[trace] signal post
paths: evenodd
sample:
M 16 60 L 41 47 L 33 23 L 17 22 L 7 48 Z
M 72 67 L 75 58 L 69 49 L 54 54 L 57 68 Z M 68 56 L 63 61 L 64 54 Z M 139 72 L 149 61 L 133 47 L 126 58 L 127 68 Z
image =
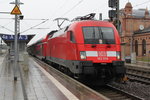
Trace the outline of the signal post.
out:
M 112 22 L 115 17 L 115 25 L 119 33 L 119 0 L 110 0 L 108 1 L 108 5 L 111 9 L 112 7 L 112 10 L 109 10 L 109 17 Z M 114 11 L 114 9 L 115 9 L 115 10 Z
M 18 29 L 20 29 L 19 20 L 19 16 L 17 15 L 21 15 L 21 12 L 19 8 L 19 4 L 18 0 L 15 0 L 15 4 L 14 2 L 15 6 L 13 10 L 12 10 L 11 14 L 15 15 L 15 41 L 14 39 L 15 51 L 14 50 L 15 54 L 14 57 L 15 55 L 14 62 L 14 80 L 17 81 L 17 75 L 18 65 L 17 60 L 18 62 L 18 46 L 17 42 L 18 38 L 18 34 L 20 30 Z

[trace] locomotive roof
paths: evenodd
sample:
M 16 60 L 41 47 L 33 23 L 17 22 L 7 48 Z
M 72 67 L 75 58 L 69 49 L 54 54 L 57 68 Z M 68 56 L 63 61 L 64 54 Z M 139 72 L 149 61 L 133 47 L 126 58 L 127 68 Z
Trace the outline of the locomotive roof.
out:
M 106 25 L 110 25 L 108 24 L 112 25 L 113 24 L 107 21 L 93 20 L 83 20 L 81 21 L 76 21 L 73 23 L 72 24 L 72 25 L 76 25 L 80 24 L 83 25 L 81 24 L 86 25 L 92 26 L 90 25 L 92 24 L 103 24 L 105 26 Z

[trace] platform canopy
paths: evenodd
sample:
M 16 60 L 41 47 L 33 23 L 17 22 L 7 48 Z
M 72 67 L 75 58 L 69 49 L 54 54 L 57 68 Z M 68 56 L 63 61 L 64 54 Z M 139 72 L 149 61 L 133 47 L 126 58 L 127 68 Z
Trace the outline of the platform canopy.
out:
M 10 34 L 0 34 L 1 39 L 7 44 L 8 44 L 14 41 L 15 37 L 14 35 Z M 18 35 L 18 41 L 23 42 L 27 43 L 26 44 L 36 35 L 34 34 L 30 35 Z

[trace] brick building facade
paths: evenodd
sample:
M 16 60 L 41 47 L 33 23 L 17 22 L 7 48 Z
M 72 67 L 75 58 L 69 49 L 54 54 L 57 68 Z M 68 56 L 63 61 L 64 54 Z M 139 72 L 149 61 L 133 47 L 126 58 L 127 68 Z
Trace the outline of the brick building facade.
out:
M 130 56 L 131 52 L 135 52 L 135 53 L 137 57 L 148 56 L 150 52 L 150 17 L 149 12 L 147 8 L 145 9 L 133 9 L 132 5 L 129 1 L 125 6 L 125 8 L 120 10 L 120 26 L 121 40 L 123 45 L 122 46 L 122 55 L 125 56 Z

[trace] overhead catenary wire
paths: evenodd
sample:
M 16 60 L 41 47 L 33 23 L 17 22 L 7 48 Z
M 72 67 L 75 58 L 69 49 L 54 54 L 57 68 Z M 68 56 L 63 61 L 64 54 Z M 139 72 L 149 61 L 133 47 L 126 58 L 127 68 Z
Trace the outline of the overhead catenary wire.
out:
M 0 20 L 11 20 L 15 18 L 13 18 L 0 18 Z
M 5 29 L 11 32 L 15 32 L 13 31 L 5 26 L 7 26 L 7 25 L 13 22 L 14 21 L 11 21 L 9 22 L 4 25 L 0 25 L 0 27 Z
M 85 0 L 80 0 L 79 2 L 66 12 L 60 17 L 62 17 L 69 13 L 80 4 Z
M 49 28 L 31 28 L 34 29 L 51 29 Z
M 63 5 L 59 6 L 56 10 L 54 10 L 50 17 L 50 19 L 53 19 L 51 18 L 53 15 L 53 17 L 57 14 L 59 13 L 57 11 L 61 9 L 66 5 L 68 0 L 65 0 L 67 1 L 63 1 L 65 2 L 61 4 Z M 51 28 L 52 27 L 54 26 L 54 23 L 53 25 L 51 20 L 50 25 L 50 29 L 49 27 L 50 30 Z
M 49 20 L 47 19 L 35 19 L 29 18 L 31 19 L 22 19 L 25 20 Z M 14 18 L 13 18 L 0 18 L 0 20 L 5 20 L 3 19 L 9 20 L 7 19 L 14 20 Z
M 36 25 L 31 27 L 25 31 L 23 32 L 27 32 L 26 31 L 34 28 L 35 29 L 34 27 L 36 27 L 44 23 L 50 19 L 23 19 L 26 20 L 45 20 L 39 24 Z M 2 25 L 0 25 L 0 27 L 5 29 L 9 31 L 14 33 L 14 31 L 10 30 L 12 29 L 6 28 L 6 25 L 10 24 L 10 22 L 6 23 L 8 24 Z M 13 22 L 14 18 L 0 18 L 0 20 L 13 20 L 11 22 Z M 36 28 L 39 29 L 50 29 L 48 28 Z
M 67 0 L 63 3 L 61 4 L 63 5 L 59 6 L 60 7 L 55 10 L 54 11 L 51 15 L 50 18 L 51 20 L 51 17 L 56 15 L 58 12 L 57 11 L 61 9 L 66 5 L 68 0 Z
M 150 0 L 147 1 L 133 6 L 134 7 L 141 6 L 142 5 L 150 2 Z
M 48 19 L 22 19 L 25 20 L 45 20 L 43 21 L 48 20 L 50 19 Z
M 80 0 L 80 1 L 67 11 L 63 14 L 60 16 L 63 17 L 67 14 L 69 13 L 74 9 L 85 0 Z M 55 25 L 52 25 L 52 22 L 50 25 L 51 27 Z
M 3 26 L 5 27 L 14 21 L 12 19 L 11 21 L 7 23 L 4 25 Z
M 25 32 L 38 26 L 48 21 L 50 19 L 46 19 L 48 20 L 45 20 L 38 24 L 33 26 L 28 29 L 25 30 L 19 33 L 24 33 Z
M 67 0 L 63 3 L 61 4 L 63 5 L 59 6 L 59 8 L 54 11 L 51 15 L 49 19 L 53 19 L 51 17 L 56 15 L 58 13 L 57 10 L 58 10 L 64 7 L 64 6 L 67 2 L 69 0 Z M 27 30 L 27 31 L 31 29 L 52 29 L 50 28 L 32 28 L 32 27 Z M 51 27 L 55 25 L 52 25 L 50 24 Z M 46 19 L 49 21 L 51 20 Z M 28 20 L 30 20 L 29 18 Z M 45 20 L 44 18 L 43 20 Z M 31 20 L 32 20 L 32 19 L 31 18 Z M 34 19 L 33 18 L 33 20 L 34 20 Z M 35 20 L 36 20 L 36 19 L 35 18 Z
M 4 26 L 0 25 L 0 27 L 5 29 L 9 31 L 14 33 L 15 32 L 9 29 Z
M 50 29 L 46 27 L 47 28 L 34 28 L 38 26 L 39 25 L 36 26 L 35 24 L 35 27 L 30 25 L 27 23 L 25 22 L 27 21 L 24 21 L 24 25 L 27 27 L 29 27 L 29 28 L 25 30 L 27 31 L 35 29 L 40 29 L 38 30 L 46 29 Z M 37 20 L 44 20 L 45 23 L 45 20 L 50 20 L 48 19 L 33 19 L 29 18 L 31 19 L 23 19 L 26 20 L 32 20 L 30 21 Z M 40 23 L 43 24 L 43 22 Z

